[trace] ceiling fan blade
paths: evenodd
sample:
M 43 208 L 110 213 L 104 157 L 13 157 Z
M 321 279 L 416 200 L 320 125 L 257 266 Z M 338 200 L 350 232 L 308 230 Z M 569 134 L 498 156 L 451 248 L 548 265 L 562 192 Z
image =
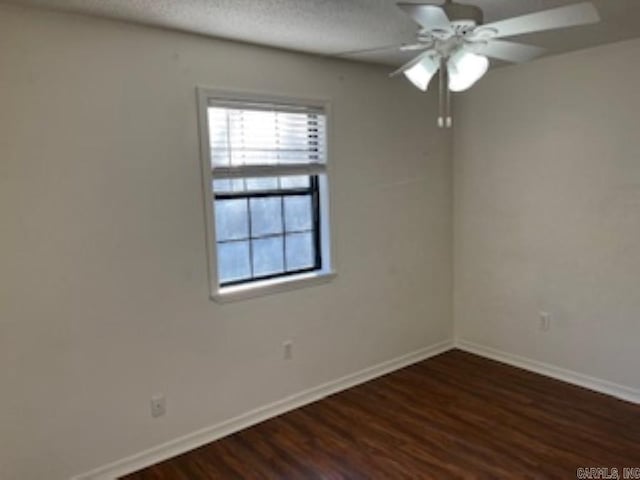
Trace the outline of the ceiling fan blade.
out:
M 470 49 L 479 54 L 513 63 L 522 63 L 530 61 L 542 55 L 546 50 L 540 47 L 522 44 L 497 39 L 488 41 L 488 43 L 477 46 L 472 44 Z
M 373 48 L 349 51 L 337 53 L 336 56 L 341 57 L 346 57 L 354 55 L 368 54 L 381 53 L 392 51 L 399 51 L 404 45 L 391 45 L 389 46 L 377 47 Z
M 336 54 L 336 56 L 341 57 L 347 57 L 356 55 L 360 55 L 382 53 L 393 51 L 397 51 L 401 52 L 406 51 L 415 51 L 427 49 L 432 47 L 431 43 L 428 44 L 424 43 L 415 43 L 413 44 L 399 44 L 387 46 L 343 52 Z
M 552 9 L 508 19 L 483 25 L 478 30 L 492 29 L 497 31 L 493 38 L 506 37 L 523 34 L 567 27 L 591 24 L 599 21 L 600 17 L 596 8 L 590 1 L 573 5 Z
M 404 52 L 407 51 L 416 51 L 429 49 L 433 47 L 433 43 L 416 43 L 414 44 L 409 44 L 403 45 L 399 47 L 399 50 Z
M 446 29 L 450 27 L 450 21 L 443 9 L 439 6 L 408 3 L 399 3 L 396 5 L 415 20 L 421 27 L 428 29 L 436 29 L 434 28 Z
M 423 59 L 432 54 L 432 51 L 426 51 L 413 58 L 413 59 L 403 65 L 398 69 L 392 72 L 389 76 L 392 77 L 402 73 L 405 71 L 410 69 L 422 61 Z

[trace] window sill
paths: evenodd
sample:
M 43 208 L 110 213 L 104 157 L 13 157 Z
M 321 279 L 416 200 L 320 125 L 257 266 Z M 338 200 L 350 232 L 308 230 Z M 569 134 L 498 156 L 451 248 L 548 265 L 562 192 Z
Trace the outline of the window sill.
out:
M 320 271 L 255 282 L 243 285 L 224 287 L 211 295 L 211 299 L 219 303 L 228 303 L 293 290 L 312 286 L 327 283 L 336 277 L 336 273 L 331 271 L 324 272 Z

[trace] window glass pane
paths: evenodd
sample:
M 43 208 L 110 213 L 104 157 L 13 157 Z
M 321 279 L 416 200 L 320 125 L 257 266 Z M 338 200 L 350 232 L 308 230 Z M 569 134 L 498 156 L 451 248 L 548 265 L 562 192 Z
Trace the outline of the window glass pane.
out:
M 220 193 L 227 192 L 231 191 L 231 181 L 228 179 L 222 179 L 220 180 L 213 180 L 213 191 L 216 193 Z
M 253 262 L 254 276 L 263 276 L 276 274 L 284 272 L 283 249 L 283 236 L 278 236 L 261 239 L 252 240 L 253 256 Z
M 218 274 L 220 283 L 224 283 L 234 281 L 250 278 L 251 276 L 250 262 L 249 241 L 238 241 L 240 242 L 219 243 L 217 247 L 218 249 Z
M 247 190 L 251 191 L 262 190 L 278 190 L 278 177 L 263 177 L 261 178 L 249 178 L 246 180 Z
M 217 241 L 223 241 L 246 238 L 249 236 L 247 203 L 247 199 L 233 199 L 231 200 L 217 200 L 214 202 L 215 208 L 215 222 Z
M 282 189 L 299 188 L 309 188 L 310 184 L 310 176 L 284 176 L 280 178 L 280 184 Z
M 288 196 L 284 198 L 285 226 L 287 231 L 295 231 L 308 230 L 312 229 L 313 224 L 312 219 L 312 206 L 311 195 L 306 195 L 302 196 Z
M 281 197 L 264 197 L 262 198 L 250 198 L 252 237 L 282 233 L 282 224 Z
M 314 253 L 313 238 L 311 233 L 303 233 L 299 234 L 290 234 L 286 235 L 286 267 L 288 271 L 300 270 L 313 267 L 315 262 L 314 259 Z
M 251 191 L 280 190 L 279 181 L 279 177 L 253 177 L 255 178 L 221 179 L 217 179 L 213 180 L 213 188 L 215 193 L 229 193 Z M 308 188 L 308 177 L 289 177 L 287 178 L 295 179 L 288 183 L 284 188 Z
M 215 193 L 224 193 L 241 192 L 245 191 L 244 179 L 240 178 L 241 179 L 223 179 L 213 180 L 213 188 Z

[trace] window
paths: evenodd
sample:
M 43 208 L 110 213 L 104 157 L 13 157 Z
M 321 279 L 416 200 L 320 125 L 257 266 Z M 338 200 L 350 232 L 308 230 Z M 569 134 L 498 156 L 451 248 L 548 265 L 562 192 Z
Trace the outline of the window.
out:
M 259 98 L 238 98 L 217 92 L 199 90 L 203 173 L 205 187 L 210 276 L 212 293 L 215 299 L 231 299 L 280 290 L 284 287 L 304 285 L 328 278 L 331 273 L 328 213 L 326 107 L 321 103 Z

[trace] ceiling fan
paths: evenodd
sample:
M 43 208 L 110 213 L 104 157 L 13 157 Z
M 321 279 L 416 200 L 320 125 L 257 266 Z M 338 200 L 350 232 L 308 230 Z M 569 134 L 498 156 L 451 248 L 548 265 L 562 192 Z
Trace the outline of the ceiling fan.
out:
M 417 56 L 391 74 L 393 76 L 403 73 L 419 90 L 426 91 L 433 77 L 439 72 L 440 78 L 440 112 L 437 124 L 442 128 L 449 128 L 453 125 L 450 113 L 450 92 L 459 92 L 470 89 L 489 69 L 489 58 L 515 63 L 527 62 L 539 56 L 544 52 L 543 48 L 502 40 L 502 38 L 529 33 L 595 23 L 601 19 L 593 3 L 585 2 L 524 15 L 483 25 L 483 11 L 479 7 L 446 0 L 443 5 L 404 3 L 397 3 L 398 7 L 413 18 L 420 26 L 415 43 L 393 47 L 402 51 L 420 51 Z

